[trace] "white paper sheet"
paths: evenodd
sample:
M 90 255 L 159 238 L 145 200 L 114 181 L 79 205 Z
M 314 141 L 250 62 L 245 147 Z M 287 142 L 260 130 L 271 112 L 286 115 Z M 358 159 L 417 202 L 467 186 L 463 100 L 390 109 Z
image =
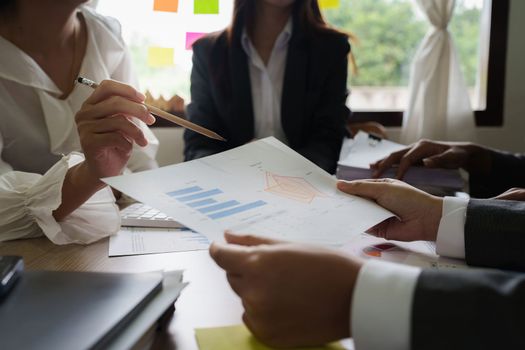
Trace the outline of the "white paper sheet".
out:
M 379 142 L 369 138 L 369 134 L 360 131 L 355 135 L 354 139 L 345 140 L 345 144 L 342 149 L 340 159 L 338 163 L 341 165 L 369 169 L 370 164 L 386 157 L 392 153 L 398 151 L 407 147 L 407 146 L 384 139 Z
M 122 227 L 120 231 L 115 235 L 111 236 L 109 242 L 109 257 L 120 256 L 149 254 L 173 252 L 188 251 L 208 249 L 209 245 L 209 241 L 205 236 L 187 229 L 146 228 L 140 227 Z
M 334 245 L 345 243 L 352 234 L 359 233 L 394 215 L 372 202 L 339 192 L 336 188 L 336 179 L 274 138 L 265 138 L 228 151 L 201 159 L 144 172 L 104 179 L 106 183 L 137 200 L 159 209 L 187 227 L 205 235 L 211 240 L 222 240 L 223 232 L 227 229 L 285 240 Z

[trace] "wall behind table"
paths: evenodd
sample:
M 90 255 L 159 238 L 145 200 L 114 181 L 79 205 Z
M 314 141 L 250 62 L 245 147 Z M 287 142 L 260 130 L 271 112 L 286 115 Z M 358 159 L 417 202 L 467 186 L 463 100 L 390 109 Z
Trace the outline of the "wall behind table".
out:
M 525 41 L 522 34 L 525 33 L 525 1 L 521 0 L 510 0 L 509 31 L 507 54 L 506 79 L 504 114 L 504 123 L 503 127 L 481 127 L 477 128 L 477 142 L 493 147 L 506 150 L 525 153 Z M 389 134 L 393 140 L 397 140 L 399 136 L 399 128 L 390 128 Z

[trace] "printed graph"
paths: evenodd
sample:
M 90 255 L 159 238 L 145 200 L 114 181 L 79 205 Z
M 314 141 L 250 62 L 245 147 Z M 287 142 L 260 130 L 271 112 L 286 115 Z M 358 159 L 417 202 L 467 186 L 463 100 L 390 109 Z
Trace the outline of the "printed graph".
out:
M 311 184 L 308 181 L 301 177 L 283 176 L 274 174 L 270 172 L 266 172 L 266 186 L 265 191 L 273 194 L 279 196 L 296 201 L 308 204 L 312 202 L 317 197 L 328 197 L 318 190 Z
M 219 196 L 224 197 L 224 192 L 219 188 L 206 189 L 199 186 L 192 186 L 165 193 L 169 196 L 189 207 L 196 210 L 211 219 L 216 220 L 229 217 L 230 216 L 246 212 L 268 204 L 261 200 L 245 203 L 232 199 L 221 200 L 216 198 Z

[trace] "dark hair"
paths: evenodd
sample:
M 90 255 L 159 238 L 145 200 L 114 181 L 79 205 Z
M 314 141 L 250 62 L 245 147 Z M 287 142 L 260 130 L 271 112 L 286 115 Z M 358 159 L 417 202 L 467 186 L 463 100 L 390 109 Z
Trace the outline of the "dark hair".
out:
M 319 7 L 318 0 L 296 0 L 293 5 L 293 10 L 299 21 L 299 27 L 306 33 L 333 33 L 345 36 L 351 41 L 357 41 L 356 37 L 350 33 L 340 31 L 330 26 L 325 20 Z M 234 5 L 232 21 L 227 30 L 230 44 L 235 40 L 235 36 L 242 32 L 242 28 L 246 25 L 248 32 L 251 32 L 255 17 L 255 4 L 256 0 L 235 0 Z M 357 73 L 357 70 L 353 54 L 350 52 L 350 61 L 354 74 Z

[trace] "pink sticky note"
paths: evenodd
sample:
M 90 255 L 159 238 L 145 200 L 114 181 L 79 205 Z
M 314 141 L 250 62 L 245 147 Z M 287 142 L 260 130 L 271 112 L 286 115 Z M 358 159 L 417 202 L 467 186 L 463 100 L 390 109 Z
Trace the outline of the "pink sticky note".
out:
M 187 32 L 186 35 L 186 50 L 191 50 L 192 48 L 193 43 L 199 39 L 207 34 L 208 33 L 201 33 L 191 32 Z

